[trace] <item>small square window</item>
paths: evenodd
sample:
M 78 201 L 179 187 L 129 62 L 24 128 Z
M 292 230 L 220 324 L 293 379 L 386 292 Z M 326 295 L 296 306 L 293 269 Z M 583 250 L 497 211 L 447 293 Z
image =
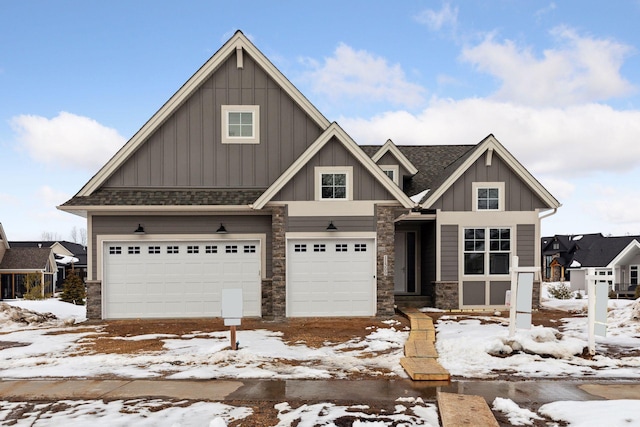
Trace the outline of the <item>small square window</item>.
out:
M 122 252 L 122 248 L 119 246 L 110 246 L 109 249 L 109 254 L 113 255 L 117 254 L 121 254 Z
M 238 253 L 238 246 L 236 245 L 229 245 L 225 246 L 225 253 Z
M 473 190 L 474 203 L 473 208 L 476 211 L 504 211 L 505 206 L 504 197 L 505 186 L 503 182 L 475 182 L 472 184 Z
M 366 252 L 367 246 L 366 244 L 355 244 L 354 249 L 355 252 Z
M 221 107 L 222 115 L 222 143 L 229 144 L 259 144 L 259 106 L 255 105 L 224 105 Z
M 335 247 L 335 251 L 338 252 L 346 252 L 348 251 L 347 246 L 347 244 L 336 244 Z
M 178 254 L 179 252 L 179 247 L 177 246 L 167 246 L 167 254 Z
M 305 244 L 295 244 L 294 247 L 294 252 L 306 252 L 307 248 L 307 245 Z
M 160 254 L 160 246 L 149 246 L 148 249 L 148 253 L 151 254 Z
M 314 252 L 326 252 L 326 245 L 324 244 L 314 244 Z
M 138 246 L 133 246 L 128 247 L 128 254 L 140 254 L 140 247 Z
M 187 246 L 187 253 L 190 254 L 195 254 L 199 253 L 199 246 Z
M 206 245 L 205 248 L 205 253 L 210 254 L 215 254 L 219 251 L 217 251 L 217 246 L 211 245 Z
M 244 253 L 256 253 L 256 246 L 254 245 L 244 245 L 243 250 Z
M 346 199 L 347 191 L 347 182 L 346 173 L 323 173 L 321 176 L 321 199 Z

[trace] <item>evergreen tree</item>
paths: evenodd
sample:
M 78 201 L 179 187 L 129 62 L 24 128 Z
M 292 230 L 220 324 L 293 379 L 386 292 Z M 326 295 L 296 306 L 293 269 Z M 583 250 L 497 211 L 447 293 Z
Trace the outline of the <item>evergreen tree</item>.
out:
M 75 270 L 73 270 L 67 277 L 63 285 L 63 290 L 60 296 L 60 300 L 78 305 L 84 305 L 86 296 L 85 286 L 82 280 L 75 272 Z

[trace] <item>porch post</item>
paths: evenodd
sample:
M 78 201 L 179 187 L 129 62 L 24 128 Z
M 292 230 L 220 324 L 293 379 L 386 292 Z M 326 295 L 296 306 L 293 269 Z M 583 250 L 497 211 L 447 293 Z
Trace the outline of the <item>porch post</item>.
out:
M 376 268 L 376 280 L 377 290 L 376 295 L 377 301 L 376 306 L 377 316 L 391 316 L 395 313 L 394 306 L 394 277 L 395 255 L 395 235 L 394 212 L 395 208 L 387 206 L 376 205 L 376 221 L 377 243 Z

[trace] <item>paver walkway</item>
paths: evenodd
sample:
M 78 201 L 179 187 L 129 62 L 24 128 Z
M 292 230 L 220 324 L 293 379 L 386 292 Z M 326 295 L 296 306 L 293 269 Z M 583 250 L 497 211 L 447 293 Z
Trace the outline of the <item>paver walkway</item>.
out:
M 427 381 L 450 381 L 450 373 L 437 362 L 438 354 L 435 348 L 435 329 L 432 318 L 424 313 L 415 308 L 406 307 L 398 309 L 402 314 L 410 320 L 411 326 L 410 334 L 404 348 L 405 356 L 400 362 L 403 367 L 412 380 Z

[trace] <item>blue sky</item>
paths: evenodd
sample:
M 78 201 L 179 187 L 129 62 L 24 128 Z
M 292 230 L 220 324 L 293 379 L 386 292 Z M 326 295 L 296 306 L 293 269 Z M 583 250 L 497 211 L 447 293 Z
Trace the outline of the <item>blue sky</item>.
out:
M 564 204 L 557 214 L 542 221 L 544 235 L 598 232 L 615 235 L 640 234 L 640 36 L 640 0 L 547 2 L 491 0 L 469 2 L 417 1 L 263 1 L 225 2 L 203 1 L 22 1 L 0 1 L 0 220 L 10 240 L 39 239 L 44 231 L 69 240 L 72 227 L 85 227 L 84 219 L 54 209 L 73 195 L 237 29 L 241 29 L 256 45 L 331 121 L 336 120 L 359 144 L 381 144 L 389 138 L 398 144 L 475 144 L 491 132 Z

